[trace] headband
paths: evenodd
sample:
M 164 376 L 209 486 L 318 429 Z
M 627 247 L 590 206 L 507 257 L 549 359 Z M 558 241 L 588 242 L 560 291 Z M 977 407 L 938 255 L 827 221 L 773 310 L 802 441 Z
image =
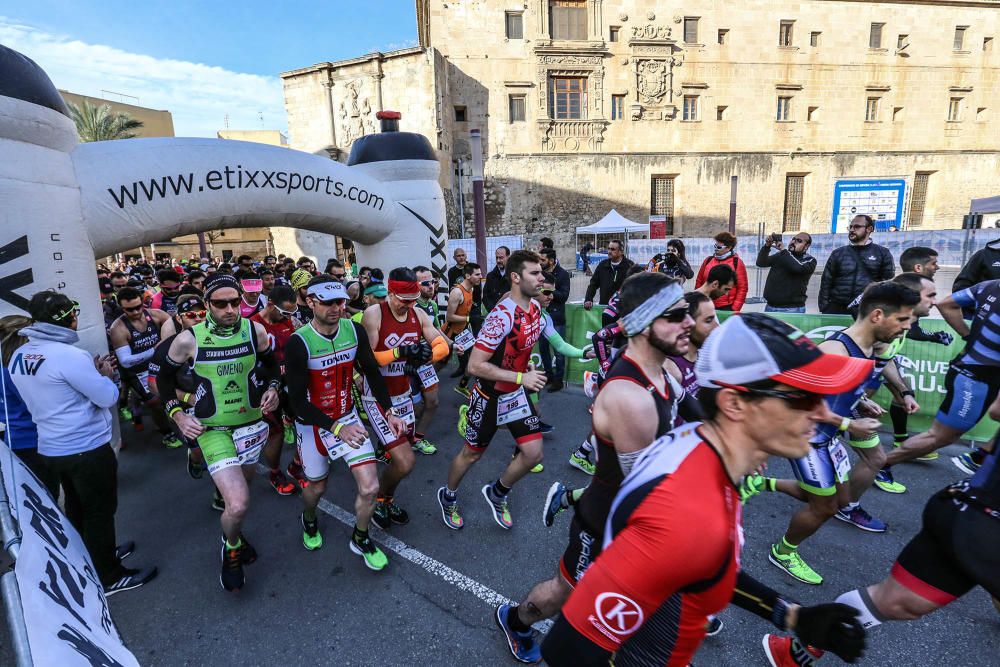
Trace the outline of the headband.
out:
M 684 291 L 679 283 L 671 283 L 649 298 L 629 313 L 621 318 L 620 322 L 626 336 L 630 337 L 640 333 L 653 323 L 655 319 L 659 317 L 672 305 L 683 299 Z
M 388 290 L 399 298 L 405 300 L 415 300 L 419 297 L 420 287 L 417 281 L 410 281 L 396 280 L 390 278 L 388 282 Z
M 205 281 L 204 294 L 206 300 L 210 299 L 212 294 L 219 289 L 228 288 L 234 289 L 241 295 L 243 291 L 238 280 L 231 275 L 227 274 L 215 273 Z

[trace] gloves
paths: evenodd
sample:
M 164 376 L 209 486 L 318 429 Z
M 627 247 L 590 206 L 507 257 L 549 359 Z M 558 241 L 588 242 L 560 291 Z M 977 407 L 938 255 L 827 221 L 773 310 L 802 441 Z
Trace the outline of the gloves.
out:
M 398 347 L 398 357 L 405 359 L 411 364 L 415 366 L 420 366 L 428 362 L 432 356 L 432 351 L 430 345 L 425 341 L 421 341 L 420 343 L 403 345 Z
M 803 642 L 814 647 L 833 652 L 846 662 L 853 663 L 862 656 L 866 645 L 865 631 L 858 619 L 859 612 L 852 607 L 837 602 L 817 605 L 799 607 L 795 631 L 797 637 Z
M 950 345 L 953 340 L 953 336 L 949 333 L 945 331 L 938 331 L 930 334 L 933 342 L 943 345 Z

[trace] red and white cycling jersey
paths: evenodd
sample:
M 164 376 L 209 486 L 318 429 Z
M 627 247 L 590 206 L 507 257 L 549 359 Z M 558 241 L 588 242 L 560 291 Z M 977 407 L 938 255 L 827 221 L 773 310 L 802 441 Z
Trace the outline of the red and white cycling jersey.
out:
M 542 334 L 542 321 L 540 305 L 532 299 L 526 311 L 508 297 L 496 305 L 487 317 L 476 339 L 475 347 L 491 354 L 489 362 L 503 369 L 522 373 L 527 371 L 532 349 Z M 479 385 L 488 394 L 511 392 L 519 388 L 518 384 L 507 382 L 496 382 L 480 379 Z

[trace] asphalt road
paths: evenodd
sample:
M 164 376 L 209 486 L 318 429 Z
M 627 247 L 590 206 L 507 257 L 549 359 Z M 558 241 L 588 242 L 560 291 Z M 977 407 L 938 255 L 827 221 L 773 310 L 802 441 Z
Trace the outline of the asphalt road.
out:
M 350 527 L 326 513 L 320 519 L 326 545 L 313 553 L 302 548 L 298 498 L 276 496 L 264 480 L 255 480 L 245 534 L 259 552 L 259 560 L 247 568 L 247 586 L 237 594 L 224 593 L 219 584 L 219 514 L 210 508 L 210 480 L 193 481 L 185 474 L 183 450 L 165 450 L 151 432 L 134 433 L 126 426 L 128 447 L 120 453 L 118 540 L 134 539 L 139 547 L 127 565 L 158 565 L 160 575 L 147 586 L 109 598 L 112 614 L 126 643 L 143 665 L 319 665 L 500 665 L 515 664 L 491 615 L 498 597 L 520 599 L 534 583 L 552 575 L 565 544 L 569 518 L 563 513 L 552 530 L 543 527 L 539 512 L 548 486 L 555 480 L 583 486 L 589 478 L 567 465 L 566 458 L 588 432 L 587 400 L 577 388 L 542 397 L 543 418 L 557 427 L 546 443 L 545 471 L 522 480 L 512 493 L 513 530 L 504 531 L 492 521 L 478 488 L 498 475 L 512 452 L 511 436 L 502 431 L 459 489 L 466 525 L 460 532 L 443 526 L 434 496 L 461 441 L 454 428 L 459 400 L 450 380 L 444 380 L 441 409 L 430 437 L 440 446 L 437 455 L 419 458 L 414 473 L 402 485 L 396 499 L 411 513 L 411 524 L 372 534 L 389 556 L 390 566 L 380 573 L 371 572 L 347 549 Z M 891 525 L 888 533 L 874 536 L 832 520 L 800 552 L 827 580 L 818 588 L 796 582 L 767 562 L 767 545 L 779 538 L 797 501 L 775 494 L 760 495 L 746 506 L 743 566 L 766 583 L 806 603 L 828 602 L 843 592 L 882 579 L 902 546 L 918 530 L 920 511 L 928 495 L 961 476 L 947 456 L 963 450 L 952 445 L 938 462 L 900 466 L 896 477 L 909 486 L 909 493 L 895 497 L 874 489 L 864 498 L 864 506 Z M 867 664 L 1000 665 L 1000 617 L 984 591 L 978 590 L 923 620 L 882 626 L 871 632 Z M 695 660 L 699 667 L 766 665 L 759 640 L 770 624 L 737 608 L 722 613 L 723 633 L 705 641 Z M 353 483 L 344 465 L 333 467 L 327 509 L 342 517 L 353 504 Z M 0 632 L 0 664 L 13 664 L 5 625 Z M 771 473 L 791 475 L 786 461 L 771 461 Z M 696 559 L 698 544 L 677 544 Z

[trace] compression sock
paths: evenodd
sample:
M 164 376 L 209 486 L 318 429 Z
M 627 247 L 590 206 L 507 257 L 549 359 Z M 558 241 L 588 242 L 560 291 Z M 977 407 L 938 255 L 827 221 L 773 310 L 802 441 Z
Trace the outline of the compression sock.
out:
M 576 505 L 586 489 L 585 486 L 584 488 L 574 489 L 570 490 L 562 496 L 561 503 L 567 509 Z
M 526 633 L 531 631 L 531 627 L 523 622 L 520 618 L 517 606 L 511 606 L 508 612 L 507 621 L 512 630 L 519 633 Z
M 865 629 L 878 625 L 887 620 L 878 610 L 872 601 L 866 588 L 853 590 L 843 594 L 834 601 L 854 608 L 860 612 L 859 621 Z
M 575 453 L 579 456 L 584 458 L 590 461 L 591 455 L 594 451 L 593 435 L 590 435 L 583 441 Z
M 490 490 L 493 496 L 498 499 L 502 499 L 510 492 L 511 488 L 503 484 L 499 478 L 492 486 Z
M 782 555 L 789 555 L 793 553 L 797 550 L 797 545 L 791 544 L 784 535 L 779 543 L 775 545 L 776 552 Z
M 355 525 L 352 536 L 353 542 L 360 544 L 364 542 L 368 539 L 368 530 L 362 530 L 356 525 Z
M 908 438 L 907 430 L 908 415 L 906 411 L 902 406 L 892 403 L 889 409 L 889 413 L 893 427 L 894 435 L 894 441 L 899 445 Z

